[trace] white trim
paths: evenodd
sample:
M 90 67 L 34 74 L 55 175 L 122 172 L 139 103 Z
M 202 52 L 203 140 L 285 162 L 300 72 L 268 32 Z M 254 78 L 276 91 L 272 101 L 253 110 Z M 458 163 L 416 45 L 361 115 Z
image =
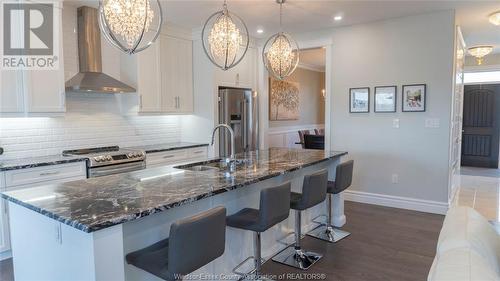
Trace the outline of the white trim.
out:
M 10 249 L 9 251 L 1 252 L 0 253 L 0 261 L 6 260 L 7 259 L 12 258 L 12 253 Z
M 305 130 L 309 129 L 309 130 L 326 128 L 324 124 L 305 124 L 303 125 L 286 126 L 274 127 L 269 127 L 268 132 L 268 134 L 276 134 L 293 133 L 297 133 L 298 130 Z
M 324 73 L 325 71 L 325 67 L 315 65 L 311 64 L 308 64 L 300 62 L 299 63 L 297 67 L 303 69 L 318 72 Z
M 448 207 L 448 203 L 435 201 L 418 199 L 406 197 L 393 196 L 389 195 L 370 193 L 358 191 L 346 190 L 343 194 L 345 200 L 363 203 L 383 206 L 417 211 L 429 213 L 440 214 L 446 214 Z

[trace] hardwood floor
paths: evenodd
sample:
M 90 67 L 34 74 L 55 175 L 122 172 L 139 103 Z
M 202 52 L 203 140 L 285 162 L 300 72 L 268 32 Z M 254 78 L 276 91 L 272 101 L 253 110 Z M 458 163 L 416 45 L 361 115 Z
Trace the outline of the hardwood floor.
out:
M 350 236 L 334 244 L 327 243 L 317 239 L 306 236 L 302 241 L 304 248 L 324 254 L 323 258 L 311 268 L 305 272 L 270 261 L 264 264 L 263 271 L 267 274 L 284 277 L 278 280 L 315 280 L 348 281 L 385 281 L 392 280 L 419 281 L 426 280 L 435 252 L 437 240 L 444 216 L 351 202 L 345 202 L 345 211 L 348 221 L 344 229 L 352 233 Z M 0 261 L 0 281 L 12 281 L 12 260 Z
M 427 275 L 433 260 L 438 236 L 445 216 L 351 202 L 345 202 L 345 211 L 348 223 L 342 228 L 353 234 L 337 243 L 332 244 L 307 236 L 302 241 L 303 248 L 312 251 L 323 253 L 324 257 L 306 272 L 270 261 L 263 265 L 263 273 L 283 277 L 283 280 L 312 280 L 317 279 L 341 281 L 365 281 L 390 280 L 421 281 L 427 279 Z M 313 273 L 324 274 L 323 276 L 299 275 Z

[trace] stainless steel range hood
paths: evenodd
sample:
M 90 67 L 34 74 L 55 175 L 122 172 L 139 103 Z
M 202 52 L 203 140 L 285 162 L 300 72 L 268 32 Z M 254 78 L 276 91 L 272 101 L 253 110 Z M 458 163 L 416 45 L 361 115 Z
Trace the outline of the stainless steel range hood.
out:
M 107 75 L 102 72 L 101 43 L 101 36 L 98 21 L 98 11 L 94 8 L 84 6 L 78 8 L 77 12 L 78 16 L 77 20 L 78 30 L 79 73 L 66 82 L 66 90 L 70 92 L 83 92 L 106 93 L 125 93 L 136 92 L 136 89 Z

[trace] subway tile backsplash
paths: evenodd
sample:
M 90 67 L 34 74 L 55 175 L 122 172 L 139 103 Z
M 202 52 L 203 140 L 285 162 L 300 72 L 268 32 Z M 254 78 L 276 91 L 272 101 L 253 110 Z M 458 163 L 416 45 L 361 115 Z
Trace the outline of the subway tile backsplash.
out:
M 79 102 L 70 104 L 65 115 L 61 117 L 0 118 L 0 146 L 4 148 L 4 154 L 0 156 L 0 160 L 52 155 L 60 154 L 62 150 L 89 147 L 117 145 L 122 147 L 164 143 L 181 141 L 180 117 L 176 116 L 125 116 L 117 112 L 112 112 L 116 105 L 105 98 L 93 97 L 93 102 L 106 101 L 95 111 L 96 106 L 86 107 L 93 104 Z M 109 109 L 104 112 L 104 108 Z

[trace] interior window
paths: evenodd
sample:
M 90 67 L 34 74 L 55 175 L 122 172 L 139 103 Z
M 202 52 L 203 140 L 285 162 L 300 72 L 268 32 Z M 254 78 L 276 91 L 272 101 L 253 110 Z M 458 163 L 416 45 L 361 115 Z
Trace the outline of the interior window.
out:
M 500 71 L 486 71 L 482 72 L 468 72 L 464 73 L 464 83 L 466 84 L 483 83 L 500 82 Z

